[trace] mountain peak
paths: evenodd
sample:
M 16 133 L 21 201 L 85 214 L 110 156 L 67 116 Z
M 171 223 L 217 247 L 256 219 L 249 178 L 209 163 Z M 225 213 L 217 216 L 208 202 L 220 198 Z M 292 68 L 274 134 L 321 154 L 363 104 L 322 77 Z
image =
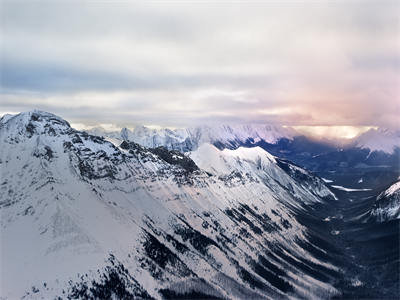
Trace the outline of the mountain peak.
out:
M 70 127 L 70 125 L 67 121 L 60 117 L 52 113 L 36 109 L 35 109 L 33 110 L 32 110 L 13 115 L 9 114 L 4 115 L 1 119 L 3 124 L 4 123 L 5 123 L 12 119 L 16 119 L 14 120 L 20 122 L 39 121 L 53 121 L 57 123 L 62 123 L 69 127 Z
M 355 144 L 357 147 L 370 149 L 372 151 L 383 151 L 389 153 L 393 153 L 396 147 L 399 148 L 400 146 L 400 131 L 396 131 L 385 128 L 378 128 L 376 129 L 371 129 L 361 135 L 355 139 Z
M 7 115 L 3 116 L 0 120 L 0 126 L 6 128 L 10 135 L 14 135 L 17 137 L 21 137 L 21 134 L 30 137 L 36 134 L 40 134 L 47 133 L 51 135 L 55 135 L 59 132 L 63 132 L 71 130 L 71 126 L 67 121 L 60 117 L 51 113 L 35 109 L 30 111 L 24 112 L 14 115 Z

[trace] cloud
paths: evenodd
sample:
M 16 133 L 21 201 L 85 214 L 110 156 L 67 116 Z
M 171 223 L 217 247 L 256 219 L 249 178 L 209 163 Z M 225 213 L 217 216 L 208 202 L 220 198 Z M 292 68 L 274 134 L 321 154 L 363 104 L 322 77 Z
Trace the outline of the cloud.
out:
M 351 139 L 369 130 L 374 127 L 366 126 L 293 126 L 297 131 L 306 135 L 311 135 L 319 138 L 328 139 Z
M 142 123 L 170 126 L 182 126 L 206 122 L 267 122 L 291 125 L 341 125 L 398 127 L 399 104 L 400 30 L 398 12 L 400 6 L 397 1 L 278 2 L 214 3 L 172 3 L 86 2 L 78 7 L 74 1 L 62 3 L 3 1 L 1 13 L 1 74 L 0 105 L 4 111 L 19 111 L 38 108 L 57 113 L 77 123 L 123 123 L 127 125 Z

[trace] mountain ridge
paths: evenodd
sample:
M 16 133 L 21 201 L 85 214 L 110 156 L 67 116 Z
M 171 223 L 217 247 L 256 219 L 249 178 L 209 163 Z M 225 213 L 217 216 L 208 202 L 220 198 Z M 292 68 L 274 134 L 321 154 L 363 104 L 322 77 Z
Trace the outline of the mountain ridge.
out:
M 153 147 L 164 146 L 170 149 L 176 149 L 184 152 L 194 150 L 203 143 L 209 143 L 217 145 L 222 148 L 226 147 L 233 148 L 246 144 L 251 144 L 256 145 L 261 142 L 271 144 L 275 144 L 284 139 L 292 140 L 296 137 L 305 137 L 316 143 L 327 145 L 339 149 L 349 149 L 354 148 L 367 149 L 373 152 L 381 152 L 391 154 L 398 148 L 400 149 L 400 132 L 383 128 L 371 129 L 351 139 L 342 140 L 334 139 L 309 137 L 289 127 L 265 125 L 251 125 L 232 126 L 228 125 L 191 127 L 171 130 L 167 128 L 157 129 L 153 129 L 143 126 L 138 126 L 131 130 L 123 127 L 120 131 L 107 131 L 98 127 L 86 131 L 92 134 L 119 140 L 128 140 L 133 141 L 148 147 Z
M 186 295 L 215 296 L 221 298 L 286 298 L 291 295 L 333 295 L 339 292 L 332 286 L 340 270 L 329 262 L 331 255 L 326 253 L 323 260 L 303 244 L 315 247 L 312 234 L 296 220 L 298 214 L 305 214 L 310 205 L 334 199 L 334 195 L 319 178 L 306 171 L 277 159 L 260 148 L 221 151 L 212 146 L 223 167 L 214 175 L 202 169 L 200 162 L 207 160 L 201 152 L 193 152 L 185 158 L 176 152 L 154 151 L 133 143 L 118 147 L 102 138 L 71 128 L 68 122 L 52 114 L 35 111 L 0 120 L 0 131 L 2 180 L 0 189 L 2 257 L 1 279 L 3 297 L 51 298 L 58 297 L 142 297 L 165 298 Z M 189 172 L 180 161 L 190 159 L 200 165 Z

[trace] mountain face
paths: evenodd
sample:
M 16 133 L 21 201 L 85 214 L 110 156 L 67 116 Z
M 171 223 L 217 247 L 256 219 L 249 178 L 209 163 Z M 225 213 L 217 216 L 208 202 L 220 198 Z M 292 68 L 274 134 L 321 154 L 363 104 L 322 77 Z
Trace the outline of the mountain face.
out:
M 346 148 L 340 148 L 310 140 L 304 137 L 296 137 L 292 140 L 282 139 L 276 144 L 261 143 L 259 146 L 276 156 L 287 159 L 315 173 L 319 176 L 335 182 L 337 184 L 353 188 L 382 189 L 399 177 L 400 173 L 400 148 L 396 148 L 392 153 L 388 153 L 381 151 L 372 151 L 365 149 L 352 147 Z
M 381 128 L 376 129 L 372 129 L 362 134 L 354 140 L 354 146 L 360 148 L 368 149 L 371 151 L 380 151 L 385 152 L 390 154 L 394 152 L 396 147 L 399 148 L 400 146 L 400 131 L 394 131 L 387 129 Z
M 109 132 L 103 131 L 96 129 L 87 131 L 94 135 L 103 136 L 107 138 L 117 139 L 120 141 L 132 141 L 149 148 L 155 148 L 160 146 L 185 152 L 194 150 L 204 143 L 214 144 L 221 147 L 236 148 L 245 143 L 250 139 L 254 143 L 262 141 L 273 143 L 284 137 L 291 138 L 297 133 L 293 130 L 279 126 L 265 125 L 238 125 L 234 126 L 224 125 L 218 126 L 202 126 L 172 130 L 167 128 L 161 129 L 152 129 L 142 126 L 135 127 L 133 131 L 123 127 L 120 133 L 116 132 Z
M 344 145 L 337 146 L 337 140 L 330 143 L 327 139 L 319 141 L 311 139 L 304 136 L 293 129 L 281 126 L 267 125 L 220 125 L 218 126 L 204 126 L 176 129 L 172 130 L 167 128 L 159 129 L 153 129 L 143 126 L 138 126 L 131 130 L 124 128 L 119 132 L 117 131 L 111 132 L 98 127 L 87 131 L 91 134 L 117 140 L 120 142 L 124 140 L 135 142 L 146 147 L 152 148 L 163 146 L 169 149 L 175 149 L 183 152 L 195 150 L 199 146 L 204 143 L 214 144 L 219 148 L 236 148 L 243 145 L 252 146 L 258 146 L 264 144 L 272 146 L 281 143 L 286 147 L 280 150 L 285 151 L 288 146 L 300 152 L 315 155 L 334 150 L 345 149 L 358 149 L 364 151 L 385 153 L 390 155 L 400 148 L 400 132 L 382 128 L 372 129 L 348 141 Z
M 384 222 L 396 219 L 400 219 L 400 179 L 394 183 L 388 188 L 382 192 L 378 195 L 374 204 L 370 212 L 371 217 L 375 219 L 379 222 Z
M 166 129 L 155 130 L 144 127 L 136 127 L 132 132 L 126 128 L 119 132 L 92 131 L 93 134 L 102 136 L 118 145 L 124 140 L 138 143 L 146 147 L 157 147 L 161 146 L 183 152 L 195 150 L 204 143 L 210 143 L 221 149 L 236 149 L 240 147 L 260 147 L 276 156 L 293 162 L 306 169 L 314 172 L 319 176 L 333 180 L 340 184 L 352 185 L 352 188 L 382 188 L 399 177 L 400 173 L 400 134 L 386 129 L 372 129 L 344 145 L 340 146 L 324 141 L 311 139 L 301 135 L 287 128 L 274 126 L 260 126 L 250 125 L 248 126 L 221 126 L 211 127 L 205 126 L 187 129 L 172 130 Z
M 339 267 L 332 264 L 338 252 L 327 237 L 311 231 L 305 225 L 313 206 L 337 199 L 321 179 L 287 161 L 275 157 L 259 147 L 220 151 L 213 145 L 204 143 L 194 151 L 184 154 L 161 147 L 150 149 L 131 141 L 125 141 L 117 146 L 100 137 L 73 129 L 66 121 L 52 114 L 38 111 L 0 118 L 0 160 L 1 180 L 0 184 L 1 240 L 1 296 L 7 298 L 145 298 L 168 299 L 185 298 L 270 299 L 295 297 L 312 298 L 327 298 L 339 293 L 333 284 L 341 275 Z

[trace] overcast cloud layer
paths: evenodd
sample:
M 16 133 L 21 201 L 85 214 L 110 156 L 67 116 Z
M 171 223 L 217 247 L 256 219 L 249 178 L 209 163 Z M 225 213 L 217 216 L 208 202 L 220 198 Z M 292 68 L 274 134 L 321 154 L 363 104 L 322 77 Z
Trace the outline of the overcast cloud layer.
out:
M 149 4 L 90 2 L 64 2 L 1 1 L 1 68 L 0 113 L 25 111 L 36 108 L 56 113 L 73 122 L 82 123 L 151 124 L 163 126 L 186 126 L 206 122 L 275 123 L 287 125 L 339 125 L 399 127 L 400 103 L 399 95 L 400 43 L 400 5 L 398 1 L 301 1 L 213 2 L 153 2 Z

